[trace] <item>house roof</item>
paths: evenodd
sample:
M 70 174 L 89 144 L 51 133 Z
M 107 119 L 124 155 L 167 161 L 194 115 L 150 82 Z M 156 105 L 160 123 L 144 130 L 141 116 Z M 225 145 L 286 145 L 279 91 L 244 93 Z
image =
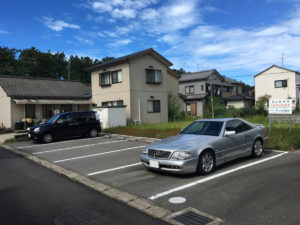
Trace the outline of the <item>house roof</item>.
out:
M 241 84 L 241 82 L 234 79 L 228 77 L 224 75 L 222 75 L 225 80 L 226 81 L 227 81 L 234 84 Z
M 0 85 L 9 97 L 16 99 L 32 98 L 37 99 L 78 99 L 76 100 L 85 99 L 89 99 L 91 96 L 91 88 L 88 86 L 83 84 L 78 81 L 73 81 L 53 79 L 35 78 L 24 77 L 16 76 L 0 76 Z
M 157 52 L 153 49 L 151 48 L 149 48 L 138 52 L 127 55 L 114 59 L 108 61 L 91 67 L 87 68 L 88 71 L 94 71 L 103 68 L 109 67 L 114 65 L 118 65 L 124 63 L 125 63 L 131 60 L 147 54 L 151 54 L 152 55 L 163 63 L 169 67 L 173 65 L 171 62 Z
M 191 73 L 182 74 L 181 78 L 179 80 L 180 83 L 192 81 L 205 80 L 209 79 L 209 77 L 211 74 L 215 74 L 220 77 L 221 80 L 224 81 L 224 78 L 220 75 L 216 69 L 211 69 L 213 70 L 208 70 L 202 71 Z
M 235 95 L 225 98 L 226 101 L 233 101 L 246 100 L 250 100 L 254 101 L 254 97 L 250 96 L 243 95 L 237 94 L 239 95 Z
M 275 65 L 273 65 L 271 66 L 259 73 L 253 76 L 256 77 L 261 74 L 274 67 L 276 67 L 287 71 L 297 73 L 295 74 L 300 75 L 300 73 L 294 70 L 292 70 L 282 67 Z

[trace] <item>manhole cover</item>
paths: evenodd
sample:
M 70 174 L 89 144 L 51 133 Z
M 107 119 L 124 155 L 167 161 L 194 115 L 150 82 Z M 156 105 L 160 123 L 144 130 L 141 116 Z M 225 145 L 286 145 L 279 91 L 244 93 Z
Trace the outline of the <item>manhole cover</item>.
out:
M 213 221 L 213 220 L 207 217 L 201 215 L 192 211 L 188 211 L 184 213 L 173 218 L 175 220 L 185 225 L 204 225 L 209 223 Z
M 95 211 L 91 210 L 73 210 L 62 214 L 55 219 L 54 222 L 55 225 L 88 225 L 92 224 L 97 221 L 99 217 L 99 213 Z

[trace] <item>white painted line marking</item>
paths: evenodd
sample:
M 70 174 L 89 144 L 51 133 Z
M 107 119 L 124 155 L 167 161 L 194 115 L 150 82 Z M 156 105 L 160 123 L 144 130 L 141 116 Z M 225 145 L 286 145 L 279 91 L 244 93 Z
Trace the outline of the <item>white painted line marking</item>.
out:
M 17 147 L 17 149 L 31 148 L 33 147 L 46 146 L 56 144 L 67 143 L 65 142 L 81 141 L 85 140 L 94 139 L 103 138 L 103 136 L 99 136 L 101 137 L 89 138 L 77 139 L 62 141 L 49 143 L 47 144 L 40 144 L 28 146 Z
M 173 197 L 168 200 L 168 201 L 173 204 L 180 204 L 186 202 L 186 199 L 183 197 Z
M 126 151 L 138 148 L 141 148 L 145 146 L 143 145 L 144 146 L 139 146 L 133 147 L 117 150 L 116 150 L 105 152 L 94 154 L 93 154 L 82 156 L 71 158 L 60 160 L 55 161 L 52 163 L 57 163 L 62 162 L 74 160 L 85 158 L 97 156 L 102 155 L 114 153 L 119 152 Z
M 71 149 L 82 148 L 94 146 L 98 145 L 107 144 L 119 142 L 125 141 L 127 140 L 116 140 L 118 141 L 114 141 L 99 143 L 85 145 L 79 146 L 77 146 L 72 147 L 57 149 L 44 151 L 31 153 L 34 155 L 46 153 L 61 151 L 69 150 Z
M 122 169 L 135 166 L 143 164 L 140 162 L 138 163 L 132 164 L 123 166 L 110 169 L 99 171 L 87 174 L 87 176 L 91 176 L 95 175 L 109 172 Z
M 207 177 L 178 187 L 149 197 L 150 200 L 154 200 L 161 197 L 168 195 L 174 192 L 179 191 L 184 189 L 189 188 L 198 184 L 200 184 L 211 180 L 228 174 L 232 173 L 245 168 L 249 167 L 265 162 L 279 157 L 283 155 L 287 154 L 287 152 L 286 152 L 270 157 L 264 159 L 251 163 L 226 171 L 210 176 Z

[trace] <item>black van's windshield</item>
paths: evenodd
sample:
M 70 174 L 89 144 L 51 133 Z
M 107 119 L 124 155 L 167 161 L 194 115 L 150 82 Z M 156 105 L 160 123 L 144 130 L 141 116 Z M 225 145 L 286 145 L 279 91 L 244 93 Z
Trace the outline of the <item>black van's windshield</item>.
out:
M 60 115 L 56 115 L 54 116 L 47 121 L 48 124 L 51 124 L 56 121 L 56 120 L 59 116 Z

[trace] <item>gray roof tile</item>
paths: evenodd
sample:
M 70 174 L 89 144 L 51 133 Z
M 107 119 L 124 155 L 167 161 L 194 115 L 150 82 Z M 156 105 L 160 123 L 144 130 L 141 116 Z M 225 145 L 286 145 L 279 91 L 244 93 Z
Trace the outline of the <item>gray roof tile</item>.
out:
M 48 99 L 89 99 L 91 95 L 91 88 L 88 86 L 83 84 L 78 81 L 73 81 L 53 79 L 36 78 L 32 78 L 15 76 L 0 76 L 0 85 L 6 93 L 10 97 L 18 99 L 23 98 Z

